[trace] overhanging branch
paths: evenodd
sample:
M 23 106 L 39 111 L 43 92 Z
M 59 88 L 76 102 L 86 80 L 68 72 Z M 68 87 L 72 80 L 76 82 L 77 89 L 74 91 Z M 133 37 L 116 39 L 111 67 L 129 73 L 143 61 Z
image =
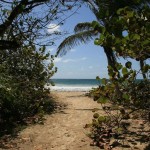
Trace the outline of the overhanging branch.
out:
M 15 49 L 20 47 L 19 44 L 15 41 L 1 40 L 0 41 L 0 49 L 2 50 L 11 49 Z

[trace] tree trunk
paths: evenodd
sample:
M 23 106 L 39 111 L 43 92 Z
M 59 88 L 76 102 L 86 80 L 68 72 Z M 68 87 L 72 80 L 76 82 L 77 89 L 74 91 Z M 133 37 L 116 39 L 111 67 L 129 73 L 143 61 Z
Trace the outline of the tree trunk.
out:
M 109 47 L 104 46 L 103 49 L 104 47 L 104 51 L 106 55 L 108 63 L 108 65 L 112 67 L 115 72 L 118 72 L 118 79 L 120 76 L 120 74 L 115 65 L 117 62 L 114 54 L 111 48 Z
M 144 79 L 146 79 L 146 74 L 143 72 L 144 62 L 143 60 L 140 60 L 140 66 L 143 78 Z

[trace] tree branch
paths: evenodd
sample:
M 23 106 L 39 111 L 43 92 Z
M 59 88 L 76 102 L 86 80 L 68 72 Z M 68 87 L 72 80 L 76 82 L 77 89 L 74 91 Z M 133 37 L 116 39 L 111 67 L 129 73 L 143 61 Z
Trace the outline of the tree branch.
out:
M 1 40 L 0 41 L 0 48 L 1 50 L 10 49 L 14 49 L 19 48 L 19 44 L 15 41 Z
M 49 0 L 34 0 L 29 2 L 28 0 L 21 0 L 19 4 L 13 9 L 11 13 L 7 19 L 4 23 L 0 25 L 0 36 L 2 36 L 10 25 L 11 25 L 14 19 L 18 17 L 18 15 L 23 13 L 26 12 L 26 6 L 27 6 L 35 4 L 36 6 L 36 3 L 43 3 Z M 31 9 L 32 9 L 32 7 L 28 7 Z

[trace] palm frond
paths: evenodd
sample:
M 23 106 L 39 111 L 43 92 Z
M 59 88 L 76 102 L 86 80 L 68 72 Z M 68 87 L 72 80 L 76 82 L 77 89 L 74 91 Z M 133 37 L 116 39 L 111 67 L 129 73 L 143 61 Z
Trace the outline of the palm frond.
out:
M 97 6 L 96 1 L 90 0 L 85 0 L 85 1 L 87 5 L 90 9 L 95 15 L 96 17 L 98 13 L 98 6 L 97 8 L 98 4 Z
M 86 31 L 75 34 L 68 37 L 61 43 L 57 49 L 56 57 L 57 56 L 62 56 L 64 55 L 75 46 L 80 44 L 83 43 L 84 43 L 84 44 L 93 39 L 97 36 L 97 33 L 93 30 L 88 30 L 90 31 Z
M 98 3 L 100 2 L 95 0 L 83 0 L 86 3 L 87 7 L 91 10 L 93 14 L 94 14 L 98 22 L 98 20 L 101 25 L 103 26 L 104 25 L 103 20 L 102 20 L 99 18 L 99 9 L 101 8 L 99 6 Z M 105 4 L 105 3 L 104 3 Z M 105 6 L 105 5 L 104 5 Z
M 74 31 L 76 33 L 86 31 L 92 30 L 91 22 L 82 22 L 84 23 L 79 23 L 75 26 Z

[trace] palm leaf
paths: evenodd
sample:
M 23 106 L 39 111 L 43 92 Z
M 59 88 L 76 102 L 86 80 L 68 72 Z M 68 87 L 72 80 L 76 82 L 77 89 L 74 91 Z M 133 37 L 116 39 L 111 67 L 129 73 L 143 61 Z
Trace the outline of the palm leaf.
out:
M 82 1 L 86 2 L 87 5 L 93 13 L 94 15 L 95 13 L 95 17 L 98 13 L 98 7 L 96 6 L 98 6 L 96 2 L 97 1 L 89 0 L 84 0 Z
M 102 21 L 99 17 L 99 4 L 98 6 L 99 1 L 91 0 L 82 0 L 87 4 L 87 8 L 88 6 L 89 8 L 95 16 L 97 20 L 97 22 L 98 20 L 100 24 L 103 25 L 104 25 L 103 20 Z
M 75 26 L 74 31 L 76 33 L 83 32 L 84 31 L 88 31 L 93 29 L 91 25 L 91 22 L 82 22 L 84 23 L 79 23 Z
M 97 36 L 97 32 L 96 32 L 93 30 L 88 30 L 90 31 L 86 31 L 78 33 L 77 33 L 66 38 L 59 46 L 57 50 L 56 56 L 60 55 L 61 56 L 65 55 L 67 52 L 68 51 L 72 49 L 73 47 L 82 43 L 84 43 L 84 44 L 93 39 Z

